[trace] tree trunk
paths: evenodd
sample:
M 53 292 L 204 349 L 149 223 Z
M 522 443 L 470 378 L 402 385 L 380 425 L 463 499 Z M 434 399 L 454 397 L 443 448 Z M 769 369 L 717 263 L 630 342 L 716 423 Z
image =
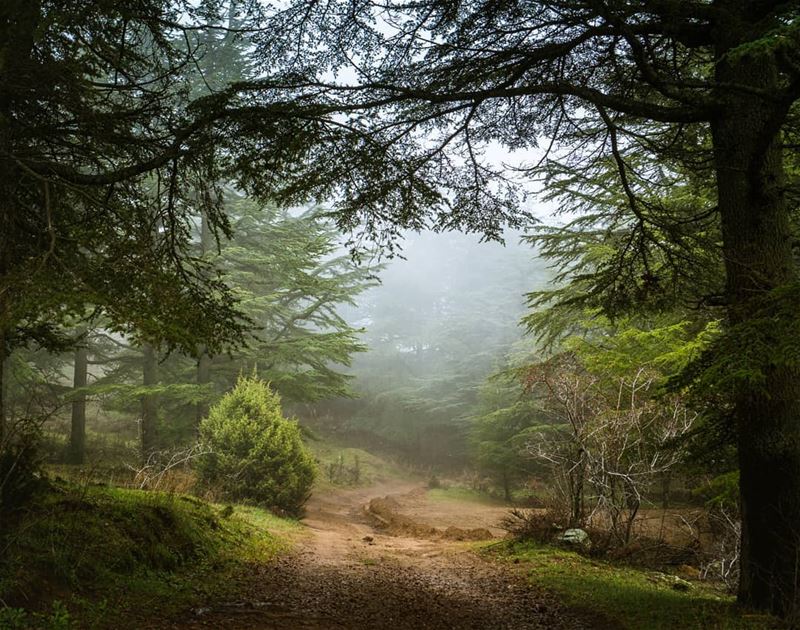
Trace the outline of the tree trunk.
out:
M 510 481 L 508 472 L 504 469 L 502 476 L 502 483 L 505 501 L 511 502 L 511 492 Z
M 572 464 L 569 474 L 569 485 L 571 494 L 570 517 L 569 527 L 582 527 L 584 515 L 584 488 L 586 473 L 586 458 L 585 451 L 580 447 L 576 453 L 577 461 Z
M 739 599 L 745 604 L 790 617 L 797 613 L 800 547 L 800 369 L 777 362 L 767 366 L 746 366 L 750 370 L 762 368 L 764 379 L 761 385 L 742 382 L 733 400 L 741 480 L 742 548 Z M 774 103 L 756 94 L 721 92 L 725 100 L 724 115 L 712 123 L 713 138 L 726 273 L 729 324 L 735 326 L 750 322 L 764 306 L 764 298 L 773 290 L 796 282 L 790 239 L 789 215 L 784 189 L 784 167 L 778 127 L 785 113 Z M 744 84 L 771 93 L 777 90 L 777 73 L 766 59 L 741 56 L 732 59 L 724 54 L 738 41 L 717 51 L 717 81 Z M 790 323 L 773 319 L 763 334 L 773 334 L 769 343 L 777 357 Z
M 86 393 L 80 393 L 72 401 L 71 429 L 68 461 L 73 464 L 83 464 L 85 460 L 86 414 Z M 73 388 L 78 389 L 86 387 L 88 379 L 88 349 L 85 345 L 77 348 L 74 357 L 74 365 Z
M 157 396 L 152 393 L 144 393 L 141 398 L 141 452 L 143 461 L 147 461 L 148 457 L 157 449 L 157 438 L 158 406 Z M 143 379 L 142 383 L 144 387 L 154 387 L 158 381 L 158 359 L 156 349 L 153 345 L 146 343 L 142 345 L 143 359 Z
M 661 504 L 662 510 L 666 511 L 669 507 L 670 503 L 672 476 L 672 471 L 666 471 L 661 480 Z
M 9 354 L 7 344 L 4 333 L 0 329 L 0 447 L 2 447 L 7 436 L 7 429 L 6 424 L 7 420 L 8 382 L 8 372 Z
M 13 114 L 15 100 L 18 96 L 21 88 L 19 79 L 29 68 L 37 35 L 40 30 L 41 0 L 3 0 L 0 4 L 0 141 L 3 158 L 0 162 L 0 444 L 9 437 L 8 389 L 9 361 L 12 351 L 12 337 L 15 332 L 19 315 L 14 308 L 18 303 L 14 284 L 10 279 L 19 261 L 18 246 L 27 236 L 18 229 L 23 223 L 22 213 L 11 202 L 17 195 L 17 189 L 24 174 L 18 165 L 8 157 L 12 152 L 6 143 L 14 136 L 15 120 Z M 26 213 L 24 221 L 29 220 Z

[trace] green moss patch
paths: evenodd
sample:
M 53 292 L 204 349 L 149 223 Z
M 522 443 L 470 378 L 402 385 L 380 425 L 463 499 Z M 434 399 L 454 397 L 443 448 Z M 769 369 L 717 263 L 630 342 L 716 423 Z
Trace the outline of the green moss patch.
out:
M 671 630 L 678 628 L 685 630 L 760 630 L 783 627 L 774 618 L 749 613 L 736 605 L 735 600 L 708 583 L 694 582 L 687 591 L 675 590 L 665 575 L 593 560 L 575 553 L 532 543 L 505 542 L 485 547 L 484 552 L 520 566 L 526 571 L 532 583 L 555 592 L 566 605 L 597 613 L 611 621 L 614 628 L 636 630 Z
M 298 526 L 256 508 L 214 506 L 190 496 L 60 482 L 52 485 L 10 522 L 4 520 L 0 542 L 0 597 L 7 607 L 0 612 L 0 627 L 71 627 L 69 619 L 79 619 L 78 627 L 101 625 L 110 618 L 127 619 L 135 627 L 135 617 L 145 611 L 152 613 L 155 607 L 164 614 L 227 595 L 235 589 L 237 578 L 250 563 L 266 561 L 287 547 L 288 534 Z

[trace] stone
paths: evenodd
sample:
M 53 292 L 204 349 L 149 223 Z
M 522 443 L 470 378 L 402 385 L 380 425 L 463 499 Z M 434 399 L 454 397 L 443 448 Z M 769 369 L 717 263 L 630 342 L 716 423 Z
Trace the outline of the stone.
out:
M 566 530 L 557 536 L 556 541 L 561 544 L 576 547 L 589 548 L 591 545 L 591 541 L 589 535 L 585 530 L 578 528 L 572 528 Z

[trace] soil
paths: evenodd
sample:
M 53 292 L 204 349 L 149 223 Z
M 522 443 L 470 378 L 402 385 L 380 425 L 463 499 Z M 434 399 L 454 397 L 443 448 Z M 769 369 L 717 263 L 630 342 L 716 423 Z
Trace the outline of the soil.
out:
M 600 620 L 563 607 L 553 595 L 533 588 L 513 567 L 483 559 L 465 540 L 500 535 L 496 525 L 508 507 L 453 500 L 430 501 L 420 485 L 394 480 L 363 489 L 335 490 L 312 497 L 304 520 L 307 534 L 300 537 L 293 552 L 265 565 L 256 567 L 239 599 L 210 608 L 193 610 L 170 622 L 161 621 L 148 628 L 293 629 L 369 630 L 474 629 L 529 629 L 572 630 L 610 627 Z

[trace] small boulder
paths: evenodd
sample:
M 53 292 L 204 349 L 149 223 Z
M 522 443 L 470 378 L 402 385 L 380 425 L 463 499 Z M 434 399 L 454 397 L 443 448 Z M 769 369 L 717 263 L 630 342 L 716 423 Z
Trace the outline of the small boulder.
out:
M 589 548 L 591 545 L 591 541 L 589 535 L 585 530 L 578 528 L 572 528 L 564 531 L 556 537 L 556 542 L 563 545 L 572 547 Z

